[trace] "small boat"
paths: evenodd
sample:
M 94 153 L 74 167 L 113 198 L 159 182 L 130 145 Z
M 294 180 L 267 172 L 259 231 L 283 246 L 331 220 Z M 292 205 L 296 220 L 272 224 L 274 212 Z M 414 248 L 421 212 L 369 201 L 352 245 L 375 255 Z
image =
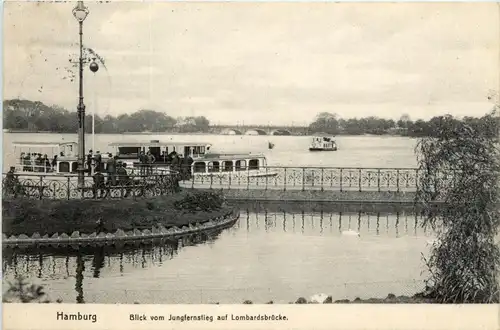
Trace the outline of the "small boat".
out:
M 273 149 L 275 145 L 271 142 L 268 142 L 268 149 Z
M 336 143 L 333 138 L 329 137 L 321 136 L 322 137 L 316 136 L 312 138 L 312 141 L 309 148 L 309 151 L 337 151 L 337 147 Z

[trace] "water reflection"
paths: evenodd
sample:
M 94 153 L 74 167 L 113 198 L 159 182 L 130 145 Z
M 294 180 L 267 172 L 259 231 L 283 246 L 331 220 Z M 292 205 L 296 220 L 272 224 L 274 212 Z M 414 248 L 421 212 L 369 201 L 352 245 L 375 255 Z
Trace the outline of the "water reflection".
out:
M 63 301 L 115 303 L 120 302 L 133 303 L 132 299 L 147 303 L 200 303 L 209 299 L 220 301 L 224 298 L 239 301 L 253 298 L 260 301 L 304 294 L 299 291 L 313 284 L 325 289 L 354 280 L 358 282 L 395 280 L 403 281 L 415 281 L 420 272 L 420 257 L 428 235 L 418 224 L 420 217 L 413 211 L 404 209 L 395 211 L 369 210 L 354 211 L 346 207 L 336 212 L 303 208 L 299 213 L 270 208 L 263 210 L 252 206 L 241 210 L 241 215 L 234 227 L 218 232 L 197 235 L 159 245 L 143 245 L 112 247 L 88 247 L 4 249 L 2 267 L 6 280 L 20 273 L 30 278 L 37 278 L 51 290 L 64 296 Z M 361 234 L 359 238 L 343 238 L 343 231 L 354 230 Z M 165 290 L 181 290 L 183 295 L 176 293 L 167 294 Z M 350 294 L 351 287 L 343 285 L 345 294 Z M 336 272 L 334 277 L 322 276 L 326 272 Z M 399 284 L 391 283 L 391 291 L 396 291 Z M 193 287 L 204 292 L 190 293 Z M 213 293 L 207 296 L 207 290 Z
M 289 213 L 285 212 L 275 213 L 267 213 L 269 212 L 258 213 L 250 209 L 244 210 L 239 222 L 235 226 L 238 230 L 243 227 L 248 232 L 260 231 L 271 232 L 277 232 L 278 227 L 284 233 L 297 233 L 315 235 L 323 235 L 340 234 L 346 230 L 354 230 L 360 233 L 371 235 L 397 237 L 409 235 L 417 236 L 418 234 L 426 235 L 426 229 L 419 226 L 420 216 L 412 212 L 404 211 L 399 211 L 394 213 L 382 212 L 366 212 L 362 211 L 354 212 L 311 212 Z

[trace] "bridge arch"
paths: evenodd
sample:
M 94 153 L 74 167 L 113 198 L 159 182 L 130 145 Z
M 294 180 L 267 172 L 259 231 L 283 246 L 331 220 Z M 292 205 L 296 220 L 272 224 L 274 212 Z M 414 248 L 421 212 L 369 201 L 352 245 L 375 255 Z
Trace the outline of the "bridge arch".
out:
M 240 130 L 236 129 L 227 129 L 222 132 L 223 135 L 241 135 L 243 134 Z
M 271 134 L 272 135 L 276 135 L 287 136 L 291 135 L 291 132 L 289 130 L 283 129 L 276 129 L 278 130 L 274 130 Z
M 253 135 L 250 133 L 257 132 L 258 135 L 267 135 L 267 132 L 265 130 L 259 129 L 250 129 L 248 130 L 247 130 L 245 134 L 248 135 Z

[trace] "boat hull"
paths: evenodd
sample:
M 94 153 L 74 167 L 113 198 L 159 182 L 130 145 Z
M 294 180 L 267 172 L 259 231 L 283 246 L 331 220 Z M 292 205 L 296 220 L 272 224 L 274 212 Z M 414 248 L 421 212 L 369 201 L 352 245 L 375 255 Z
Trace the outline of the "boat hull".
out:
M 317 148 L 311 147 L 310 146 L 309 151 L 337 151 L 337 148 Z
M 237 178 L 242 176 L 251 178 L 262 177 L 274 177 L 278 175 L 278 173 L 276 172 L 257 172 L 253 173 L 243 172 L 240 173 L 245 173 L 247 174 L 237 175 L 238 172 L 225 172 L 227 173 L 221 172 L 223 173 L 215 173 L 199 174 L 195 174 L 194 177 L 196 179 L 209 179 L 210 177 L 215 178 L 227 178 L 231 177 L 233 178 Z

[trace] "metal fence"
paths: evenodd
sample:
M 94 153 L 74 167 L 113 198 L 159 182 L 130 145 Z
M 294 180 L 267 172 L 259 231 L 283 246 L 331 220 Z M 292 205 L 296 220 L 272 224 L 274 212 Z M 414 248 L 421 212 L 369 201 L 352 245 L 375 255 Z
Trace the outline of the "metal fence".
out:
M 414 168 L 360 168 L 316 167 L 262 167 L 258 170 L 248 170 L 228 172 L 213 172 L 206 175 L 194 175 L 188 180 L 182 182 L 183 187 L 192 188 L 237 189 L 281 190 L 283 191 L 290 190 L 347 191 L 369 191 L 388 192 L 417 191 L 418 170 Z
M 416 192 L 418 181 L 418 170 L 413 168 L 342 168 L 320 167 L 273 167 L 269 166 L 254 170 L 247 170 L 228 172 L 213 172 L 205 174 L 196 174 L 180 182 L 183 188 L 199 188 L 237 190 L 274 190 L 317 191 L 402 192 Z M 133 174 L 125 181 L 119 179 L 113 184 L 109 184 L 99 187 L 95 186 L 92 177 L 86 176 L 84 187 L 79 187 L 77 181 L 77 175 L 57 176 L 43 173 L 37 174 L 13 174 L 10 178 L 5 174 L 2 182 L 3 196 L 45 199 L 106 198 L 147 197 L 170 194 L 179 187 L 178 174 L 167 173 L 159 174 L 156 170 L 153 174 L 145 175 Z
M 78 185 L 78 175 L 72 175 L 59 176 L 42 174 L 26 174 L 3 174 L 2 185 L 2 196 L 9 198 L 57 199 L 88 199 L 97 198 L 101 199 L 108 198 L 133 198 L 150 197 L 170 194 L 174 192 L 178 189 L 178 179 L 177 175 L 171 174 L 132 175 L 125 179 L 117 178 L 98 185 L 95 184 L 92 177 L 86 175 L 83 187 Z

